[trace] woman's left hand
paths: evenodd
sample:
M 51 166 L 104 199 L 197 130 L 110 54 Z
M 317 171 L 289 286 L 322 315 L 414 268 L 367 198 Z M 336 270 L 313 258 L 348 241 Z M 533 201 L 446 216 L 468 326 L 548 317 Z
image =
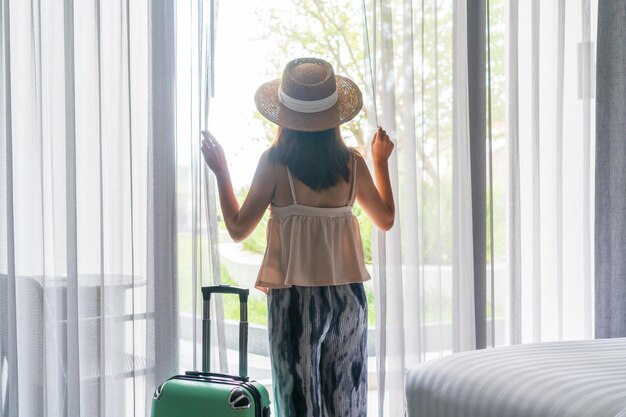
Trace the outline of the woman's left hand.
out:
M 213 135 L 208 130 L 203 130 L 202 133 L 203 137 L 202 146 L 202 151 L 205 161 L 210 169 L 213 171 L 218 178 L 228 173 L 228 167 L 224 151 Z

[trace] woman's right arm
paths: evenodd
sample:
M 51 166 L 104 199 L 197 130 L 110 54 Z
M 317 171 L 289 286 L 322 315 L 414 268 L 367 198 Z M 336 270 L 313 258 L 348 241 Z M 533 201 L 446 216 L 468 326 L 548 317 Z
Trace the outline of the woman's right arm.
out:
M 386 132 L 379 127 L 372 140 L 372 156 L 376 181 L 375 185 L 365 161 L 361 156 L 357 157 L 357 176 L 358 180 L 357 199 L 359 204 L 377 227 L 385 231 L 390 229 L 393 225 L 395 217 L 395 206 L 388 168 L 388 160 L 393 150 L 394 146 Z
M 204 137 L 202 148 L 206 163 L 216 176 L 223 219 L 230 236 L 236 241 L 241 241 L 251 234 L 261 219 L 269 204 L 273 195 L 274 185 L 273 165 L 269 160 L 269 153 L 265 150 L 260 159 L 250 189 L 241 207 L 239 205 L 234 193 L 224 152 L 221 146 L 212 134 L 207 131 L 201 131 Z

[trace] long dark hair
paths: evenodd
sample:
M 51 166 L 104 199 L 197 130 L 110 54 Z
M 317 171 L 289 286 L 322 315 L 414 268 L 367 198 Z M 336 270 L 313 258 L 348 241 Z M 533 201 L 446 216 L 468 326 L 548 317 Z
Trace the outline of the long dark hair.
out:
M 279 127 L 277 138 L 270 149 L 269 157 L 272 162 L 278 161 L 288 167 L 291 173 L 303 183 L 312 189 L 318 191 L 326 189 L 336 184 L 341 179 L 349 183 L 350 177 L 350 171 L 348 167 L 348 162 L 351 151 L 342 140 L 339 128 L 335 128 L 317 132 L 303 132 Z

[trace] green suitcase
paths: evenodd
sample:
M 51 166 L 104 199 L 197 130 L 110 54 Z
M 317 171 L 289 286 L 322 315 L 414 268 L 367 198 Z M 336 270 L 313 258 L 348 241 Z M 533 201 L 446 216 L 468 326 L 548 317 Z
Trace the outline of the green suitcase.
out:
M 152 417 L 270 417 L 270 397 L 264 386 L 255 381 L 251 381 L 247 376 L 247 344 L 248 334 L 247 311 L 247 300 L 250 290 L 226 285 L 202 287 L 203 298 L 202 362 L 203 372 L 189 371 L 184 374 L 172 377 L 159 386 L 155 391 L 152 402 Z M 239 294 L 240 304 L 239 351 L 240 356 L 239 371 L 240 376 L 228 375 L 210 372 L 210 301 L 212 293 L 231 294 Z

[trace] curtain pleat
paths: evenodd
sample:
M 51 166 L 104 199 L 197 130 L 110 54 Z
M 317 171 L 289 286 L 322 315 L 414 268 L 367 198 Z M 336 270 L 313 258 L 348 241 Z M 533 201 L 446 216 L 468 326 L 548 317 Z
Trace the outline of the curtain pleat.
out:
M 555 161 L 556 191 L 555 189 L 556 201 L 555 207 L 556 213 L 556 285 L 557 335 L 558 340 L 563 340 L 563 318 L 564 314 L 563 301 L 563 207 L 563 133 L 564 111 L 564 71 L 565 15 L 565 0 L 558 0 L 557 44 L 556 87 L 556 156 Z
M 217 18 L 217 1 L 209 0 L 205 5 L 203 1 L 199 18 L 199 33 L 201 37 L 197 50 L 199 66 L 198 79 L 198 88 L 199 102 L 198 106 L 199 122 L 198 130 L 204 130 L 209 128 L 209 120 L 210 98 L 214 91 L 214 53 L 216 32 L 215 30 Z M 210 277 L 209 282 L 213 285 L 220 285 L 222 282 L 219 252 L 219 232 L 217 222 L 217 195 L 214 175 L 205 164 L 200 152 L 197 159 L 199 180 L 198 185 L 198 191 L 200 206 L 199 214 L 204 216 L 204 230 L 208 241 L 207 256 L 207 273 Z M 226 337 L 224 321 L 224 302 L 222 296 L 217 296 L 214 301 L 215 319 L 217 338 L 212 340 L 217 340 L 216 349 L 220 372 L 229 373 L 226 345 Z M 200 149 L 200 143 L 195 142 L 196 149 Z M 200 134 L 192 137 L 201 138 Z M 204 213 L 201 212 L 204 202 Z
M 519 104 L 518 33 L 519 7 L 518 0 L 509 0 L 508 4 L 507 35 L 507 94 L 506 98 L 507 114 L 508 160 L 509 165 L 508 198 L 508 245 L 509 289 L 508 296 L 510 300 L 509 313 L 509 344 L 521 344 L 521 304 L 522 300 L 521 285 L 522 276 L 521 269 L 521 218 L 520 195 Z
M 46 221 L 45 214 L 44 171 L 45 162 L 44 151 L 45 147 L 43 125 L 44 127 L 43 102 L 43 82 L 42 78 L 43 70 L 42 39 L 42 9 L 41 0 L 31 1 L 32 15 L 31 23 L 33 35 L 33 54 L 35 61 L 35 74 L 36 125 L 39 149 L 39 157 L 37 161 L 40 168 L 38 171 L 38 181 L 41 186 L 39 192 L 39 202 L 38 202 L 40 213 L 36 216 L 39 224 L 38 225 L 42 233 L 41 254 L 38 260 L 39 264 L 45 268 L 45 264 L 46 260 L 49 255 L 46 251 L 45 238 L 46 240 L 45 231 Z M 41 319 L 43 329 L 47 329 L 53 322 L 44 312 L 43 305 L 38 313 L 38 315 Z M 43 331 L 42 337 L 43 343 L 39 350 L 41 355 L 41 359 L 44 363 L 50 354 L 42 347 L 48 345 L 45 331 Z M 44 366 L 40 377 L 45 382 L 49 380 L 48 369 Z M 49 406 L 45 395 L 43 405 L 44 411 L 43 415 L 47 417 Z M 42 278 L 42 287 L 46 289 L 46 279 L 45 274 Z
M 134 152 L 133 111 L 132 77 L 131 38 L 131 31 L 130 0 L 125 0 L 125 4 L 123 4 L 123 12 L 122 27 L 125 35 L 126 67 L 126 71 L 125 75 L 127 92 L 126 97 L 127 104 L 128 132 L 128 154 L 127 161 L 129 173 L 129 187 L 128 191 L 130 218 L 130 272 L 132 285 L 130 297 L 131 317 L 135 317 L 137 312 L 136 307 L 138 303 L 137 296 L 137 280 L 135 260 L 136 254 L 134 194 L 135 194 L 134 180 L 135 172 L 133 168 Z M 137 360 L 138 354 L 136 339 L 137 324 L 135 320 L 131 320 L 131 329 L 132 337 L 131 348 L 132 356 L 131 373 L 134 377 L 138 371 L 142 369 L 141 363 Z M 138 391 L 143 395 L 144 390 L 137 390 L 138 380 L 133 378 L 130 383 L 132 387 L 132 403 L 133 415 L 141 414 L 142 407 L 139 404 L 142 397 L 137 395 Z
M 486 253 L 488 264 L 487 269 L 489 273 L 489 284 L 487 287 L 487 295 L 486 305 L 488 310 L 486 314 L 487 324 L 487 338 L 486 342 L 487 346 L 495 347 L 496 340 L 495 283 L 495 264 L 494 257 L 495 253 L 494 244 L 494 204 L 494 184 L 493 173 L 494 169 L 493 158 L 493 99 L 492 92 L 493 88 L 492 67 L 492 47 L 491 36 L 492 32 L 491 19 L 491 2 L 486 0 L 486 56 L 487 60 L 486 71 L 486 99 L 487 107 L 486 111 L 487 123 L 486 131 L 487 153 L 487 166 L 488 170 L 486 212 L 489 213 L 486 225 L 489 232 L 486 243 L 489 250 Z
M 533 320 L 532 325 L 534 342 L 540 342 L 542 325 L 541 319 L 542 309 L 541 286 L 541 200 L 540 179 L 541 175 L 540 134 L 540 117 L 541 105 L 539 92 L 540 88 L 540 16 L 540 0 L 532 0 L 531 13 L 531 86 L 532 96 L 531 100 L 532 146 L 532 236 L 533 247 L 532 256 L 532 298 L 533 302 L 532 313 Z
M 105 250 L 102 241 L 104 234 L 104 171 L 103 148 L 103 118 L 102 114 L 103 104 L 102 73 L 102 9 L 100 0 L 97 0 L 95 5 L 97 54 L 97 76 L 98 98 L 98 181 L 99 188 L 98 193 L 98 219 L 100 243 L 99 246 L 99 290 L 100 304 L 99 313 L 101 317 L 105 317 L 105 306 L 107 302 L 105 287 Z M 98 339 L 98 361 L 99 367 L 98 371 L 100 375 L 104 375 L 100 384 L 98 384 L 98 392 L 99 398 L 107 398 L 107 381 L 105 369 L 107 369 L 106 346 L 106 326 L 102 325 L 99 329 Z M 98 410 L 100 416 L 106 416 L 106 406 L 104 401 L 99 401 Z
M 5 293 L 1 300 L 2 337 L 6 340 L 0 346 L 0 370 L 7 375 L 5 386 L 4 377 L 0 382 L 2 389 L 2 394 L 0 401 L 4 415 L 14 417 L 19 414 L 18 358 L 17 337 L 17 317 L 14 244 L 15 244 L 13 190 L 13 136 L 12 113 L 11 58 L 11 26 L 9 1 L 2 1 L 2 40 L 0 44 L 2 48 L 1 82 L 2 88 L 1 112 L 2 122 L 1 142 L 2 146 L 1 152 L 4 168 L 0 174 L 2 180 L 1 189 L 6 198 L 0 209 L 0 228 L 6 236 L 6 240 L 0 244 L 2 251 L 0 255 L 0 265 L 6 269 L 6 277 L 4 282 L 0 284 L 2 289 Z
M 435 181 L 436 205 L 436 249 L 437 285 L 436 289 L 435 302 L 436 315 L 438 319 L 439 327 L 437 332 L 438 338 L 437 342 L 440 352 L 443 348 L 443 307 L 442 256 L 442 218 L 441 209 L 442 205 L 441 200 L 441 153 L 442 143 L 440 132 L 440 104 L 439 47 L 439 5 L 437 0 L 433 0 L 433 27 L 432 34 L 434 41 L 434 95 L 434 117 L 435 163 L 436 177 Z
M 66 351 L 64 352 L 67 368 L 65 387 L 67 391 L 67 400 L 66 411 L 68 415 L 80 415 L 80 361 L 73 360 L 73 358 L 80 358 L 79 339 L 78 261 L 77 234 L 76 167 L 75 87 L 74 48 L 74 7 L 73 0 L 66 0 L 64 4 L 64 61 L 65 77 L 64 81 L 65 93 L 65 129 L 66 133 L 65 144 L 65 186 L 66 204 L 65 208 L 66 216 L 66 243 L 67 303 L 66 307 L 67 311 Z
M 150 205 L 152 209 L 148 214 L 151 233 L 148 238 L 149 249 L 148 273 L 149 281 L 154 283 L 154 305 L 150 306 L 156 315 L 149 331 L 154 333 L 154 338 L 148 341 L 155 344 L 149 348 L 154 351 L 154 382 L 159 383 L 178 372 L 177 297 L 176 229 L 175 162 L 175 119 L 169 115 L 175 115 L 176 70 L 175 61 L 175 20 L 174 5 L 170 3 L 152 2 L 150 6 L 150 31 L 151 51 L 150 75 L 151 103 L 150 116 L 151 153 L 149 173 L 152 182 L 149 191 Z
M 578 47 L 578 63 L 579 96 L 583 103 L 582 121 L 583 141 L 582 164 L 582 190 L 581 203 L 583 208 L 581 217 L 583 230 L 582 243 L 583 262 L 582 267 L 583 274 L 582 285 L 584 294 L 590 294 L 594 288 L 592 277 L 595 251 L 592 246 L 594 202 L 591 197 L 594 193 L 593 163 L 595 158 L 595 150 L 592 146 L 591 134 L 595 124 L 594 103 L 592 99 L 595 97 L 595 80 L 593 76 L 596 68 L 595 49 L 593 40 L 597 35 L 592 37 L 592 33 L 597 34 L 597 30 L 592 31 L 592 23 L 598 20 L 591 17 L 593 11 L 598 9 L 598 2 L 593 0 L 581 0 L 581 35 L 582 41 Z M 594 327 L 593 321 L 594 313 L 592 305 L 593 297 L 584 297 L 582 301 L 584 315 L 583 315 L 585 334 L 585 338 L 591 338 Z
M 192 177 L 193 184 L 191 196 L 192 210 L 192 284 L 192 322 L 197 324 L 198 316 L 198 304 L 202 281 L 202 276 L 198 277 L 203 271 L 198 272 L 198 265 L 202 260 L 201 253 L 198 249 L 199 238 L 200 238 L 199 226 L 201 210 L 198 207 L 201 201 L 198 194 L 199 170 L 200 166 L 196 162 L 200 156 L 196 145 L 196 141 L 191 140 L 189 144 L 190 148 Z M 192 338 L 193 344 L 193 369 L 199 369 L 197 363 L 199 355 L 197 351 L 199 336 L 198 326 L 194 325 Z M 201 18 L 203 2 L 196 2 L 197 8 L 196 30 L 197 34 L 198 50 L 200 49 L 201 42 L 202 22 Z M 194 92 L 193 85 L 193 81 L 190 84 L 190 99 L 196 95 L 200 97 L 199 91 Z M 201 58 L 197 55 L 198 65 L 196 76 L 201 72 Z M 192 115 L 191 119 L 191 123 L 197 131 L 201 123 L 199 121 L 194 125 L 194 118 Z M 193 34 L 194 25 L 191 20 L 189 25 L 190 33 L 190 41 Z M 190 65 L 192 81 L 194 78 L 194 66 Z M 192 5 L 192 11 L 189 15 L 192 21 L 194 17 L 193 9 Z M 194 49 L 190 47 L 190 56 L 193 57 Z M 193 98 L 190 103 L 191 110 L 193 108 Z M 199 83 L 196 89 L 199 90 Z M 197 136 L 192 134 L 193 137 Z
M 624 74 L 626 63 L 626 47 L 623 41 L 626 36 L 626 1 L 621 0 L 612 2 L 599 2 L 598 17 L 598 51 L 597 84 L 598 100 L 596 112 L 597 124 L 596 133 L 595 252 L 595 338 L 626 337 L 626 263 L 623 255 L 626 249 L 626 194 L 624 190 L 626 186 L 626 141 L 624 135 L 626 128 L 626 78 Z
M 468 58 L 468 80 L 469 122 L 472 199 L 472 208 L 473 222 L 472 227 L 473 239 L 472 243 L 474 259 L 474 292 L 476 349 L 487 347 L 487 320 L 486 250 L 486 99 L 486 70 L 485 66 L 486 52 L 485 26 L 486 18 L 486 8 L 485 0 L 469 0 L 467 10 L 467 48 L 472 51 Z
M 454 352 L 476 349 L 476 336 L 474 299 L 474 261 L 473 246 L 463 243 L 472 241 L 473 237 L 472 219 L 471 152 L 469 123 L 468 46 L 466 39 L 467 23 L 467 1 L 456 1 L 454 5 L 454 54 L 455 58 L 454 67 L 453 160 L 453 231 L 454 235 L 452 304 L 453 312 L 453 341 L 452 348 Z

